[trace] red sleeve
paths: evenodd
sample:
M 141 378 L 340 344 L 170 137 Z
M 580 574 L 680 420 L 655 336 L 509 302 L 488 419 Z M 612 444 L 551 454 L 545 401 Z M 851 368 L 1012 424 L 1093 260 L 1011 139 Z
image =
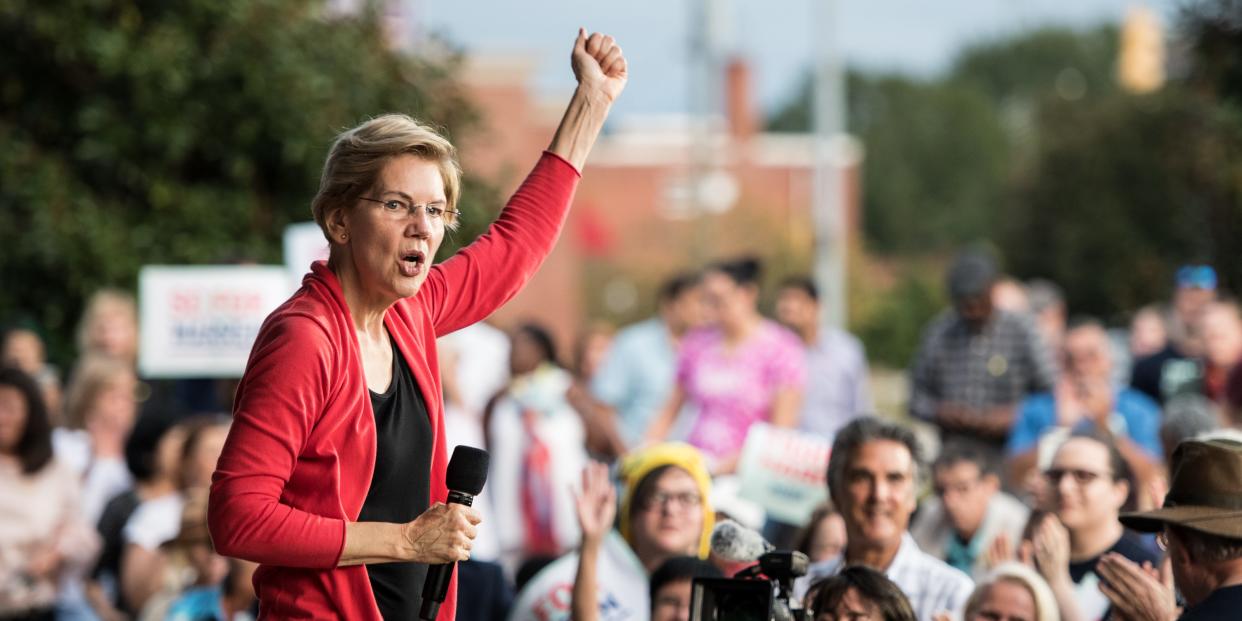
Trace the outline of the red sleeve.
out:
M 515 296 L 534 274 L 553 248 L 563 226 L 580 175 L 574 167 L 559 156 L 546 152 L 485 234 L 431 271 L 421 293 L 438 337 L 481 320 Z
M 256 342 L 243 381 L 238 387 L 232 425 L 213 477 L 209 501 L 208 522 L 214 546 L 220 554 L 272 565 L 293 567 L 334 568 L 344 545 L 345 521 L 296 509 L 280 500 L 306 438 L 325 406 L 332 372 L 331 343 L 322 327 L 307 316 L 284 316 L 263 327 Z

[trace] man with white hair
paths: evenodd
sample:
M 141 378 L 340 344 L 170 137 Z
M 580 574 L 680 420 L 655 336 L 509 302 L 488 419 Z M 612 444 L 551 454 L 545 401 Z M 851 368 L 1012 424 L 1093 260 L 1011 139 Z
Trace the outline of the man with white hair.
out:
M 911 430 L 870 416 L 853 420 L 838 432 L 831 452 L 827 476 L 830 495 L 846 523 L 847 545 L 842 554 L 811 566 L 807 576 L 795 583 L 795 594 L 802 598 L 810 584 L 821 578 L 834 575 L 847 566 L 862 564 L 882 572 L 904 592 L 919 619 L 929 621 L 941 613 L 959 617 L 974 586 L 967 575 L 922 551 L 907 530 L 916 502 L 916 492 L 922 469 L 921 449 Z

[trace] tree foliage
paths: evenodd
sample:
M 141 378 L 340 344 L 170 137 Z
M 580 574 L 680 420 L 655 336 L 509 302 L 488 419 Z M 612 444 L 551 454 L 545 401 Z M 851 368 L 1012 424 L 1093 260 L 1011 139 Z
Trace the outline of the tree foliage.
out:
M 1207 100 L 1171 89 L 1159 95 L 1144 97 L 1122 95 L 1105 98 L 1089 106 L 1047 105 L 1039 111 L 1040 146 L 1031 167 L 1016 178 L 1012 205 L 997 235 L 1015 273 L 1024 276 L 1048 276 L 1063 286 L 1075 311 L 1111 317 L 1167 297 L 1175 269 L 1185 262 L 1207 262 L 1224 269 L 1225 281 L 1240 282 L 1230 275 L 1236 268 L 1242 220 L 1242 125 Z
M 191 264 L 250 260 L 279 263 L 281 230 L 287 223 L 310 220 L 309 205 L 329 143 L 337 132 L 380 112 L 405 112 L 444 129 L 450 137 L 465 131 L 473 116 L 452 76 L 458 62 L 452 54 L 433 60 L 403 56 L 389 47 L 375 9 L 348 15 L 328 14 L 323 3 L 291 0 L 67 0 L 53 3 L 17 0 L 0 4 L 0 121 L 0 207 L 6 222 L 0 229 L 0 277 L 8 294 L 0 299 L 0 320 L 23 312 L 42 325 L 62 359 L 85 296 L 105 285 L 133 288 L 141 264 Z M 481 222 L 488 193 L 468 179 L 463 206 L 467 222 Z M 467 239 L 476 231 L 464 231 L 456 238 Z
M 965 48 L 946 73 L 929 79 L 855 73 L 849 77 L 849 128 L 865 145 L 863 201 L 864 233 L 870 250 L 916 263 L 976 240 L 987 240 L 1002 253 L 1009 270 L 1019 277 L 1047 277 L 1064 286 L 1072 310 L 1115 318 L 1142 305 L 1166 298 L 1174 270 L 1184 262 L 1209 262 L 1217 267 L 1227 288 L 1242 285 L 1242 126 L 1242 1 L 1218 0 L 1194 5 L 1182 14 L 1172 42 L 1174 76 L 1159 93 L 1137 96 L 1117 87 L 1118 30 L 1110 26 L 1082 32 L 1052 27 Z M 772 119 L 774 130 L 804 130 L 810 127 L 808 90 Z M 887 319 L 860 318 L 875 333 L 900 330 L 904 319 L 887 310 Z

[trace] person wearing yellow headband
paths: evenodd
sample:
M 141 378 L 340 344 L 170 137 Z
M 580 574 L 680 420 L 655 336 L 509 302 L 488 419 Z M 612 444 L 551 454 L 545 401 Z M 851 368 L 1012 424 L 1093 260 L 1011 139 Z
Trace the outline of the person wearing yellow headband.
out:
M 581 560 L 578 552 L 558 559 L 533 578 L 519 595 L 509 621 L 561 621 L 571 619 L 601 619 L 605 621 L 646 621 L 650 614 L 648 575 L 669 557 L 687 555 L 707 558 L 714 515 L 709 498 L 712 483 L 702 456 L 694 447 L 680 443 L 665 443 L 637 451 L 623 459 L 618 472 L 622 486 L 620 508 L 615 505 L 616 494 L 603 464 L 592 464 L 583 473 L 583 490 L 578 499 L 578 514 L 583 533 Z M 572 613 L 573 600 L 579 600 L 579 614 Z M 614 515 L 618 515 L 616 531 L 611 528 Z

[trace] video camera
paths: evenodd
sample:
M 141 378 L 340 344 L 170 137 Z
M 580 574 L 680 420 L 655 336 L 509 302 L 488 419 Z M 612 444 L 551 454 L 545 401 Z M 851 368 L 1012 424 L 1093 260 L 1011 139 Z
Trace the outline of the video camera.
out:
M 728 560 L 746 562 L 757 560 L 756 564 L 737 572 L 733 578 L 697 578 L 693 580 L 690 616 L 691 621 L 810 621 L 809 613 L 792 597 L 794 580 L 807 574 L 810 561 L 805 554 L 795 551 L 772 551 L 770 545 L 757 533 L 731 522 L 719 524 L 712 534 L 712 552 Z

